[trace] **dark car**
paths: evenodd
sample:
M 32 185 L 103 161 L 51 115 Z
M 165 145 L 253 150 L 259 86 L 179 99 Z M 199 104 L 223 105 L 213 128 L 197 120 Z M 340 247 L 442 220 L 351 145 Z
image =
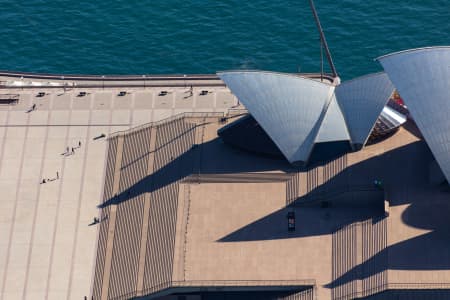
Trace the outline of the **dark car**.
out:
M 295 212 L 291 211 L 292 212 L 288 212 L 287 216 L 288 222 L 288 231 L 295 231 Z

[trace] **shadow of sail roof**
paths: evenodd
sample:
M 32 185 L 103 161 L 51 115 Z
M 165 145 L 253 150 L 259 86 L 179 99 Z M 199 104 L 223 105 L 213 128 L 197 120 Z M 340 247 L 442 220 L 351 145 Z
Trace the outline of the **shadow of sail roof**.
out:
M 379 57 L 378 60 L 399 92 L 403 99 L 421 132 L 448 181 L 450 181 L 450 121 L 449 117 L 450 109 L 450 47 L 431 47 L 425 48 L 415 49 L 399 52 Z
M 219 76 L 246 107 L 250 113 L 267 133 L 279 148 L 289 162 L 304 162 L 308 159 L 318 133 L 327 108 L 333 94 L 334 89 L 332 85 L 301 77 L 287 74 L 255 71 L 233 71 L 217 73 Z
M 394 91 L 394 87 L 386 73 L 376 73 L 360 77 L 347 81 L 336 87 L 335 93 L 339 104 L 343 113 L 350 135 L 352 143 L 361 145 L 365 144 L 377 120 L 386 104 Z
M 447 180 L 450 181 L 450 120 L 449 116 L 450 110 L 450 47 L 428 47 L 403 51 L 379 57 L 378 60 L 399 92 L 442 170 Z

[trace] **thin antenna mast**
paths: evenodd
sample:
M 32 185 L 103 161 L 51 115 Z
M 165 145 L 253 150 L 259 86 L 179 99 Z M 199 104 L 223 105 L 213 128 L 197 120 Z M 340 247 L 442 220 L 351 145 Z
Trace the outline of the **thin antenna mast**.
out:
M 320 48 L 321 64 L 321 82 L 323 82 L 324 69 L 323 54 L 323 46 L 321 40 L 320 43 Z
M 337 72 L 332 59 L 325 37 L 319 18 L 313 2 L 313 0 L 309 0 L 310 4 L 315 20 L 320 35 L 320 39 L 322 44 L 325 49 L 326 54 L 331 70 L 333 74 L 333 77 L 338 77 Z

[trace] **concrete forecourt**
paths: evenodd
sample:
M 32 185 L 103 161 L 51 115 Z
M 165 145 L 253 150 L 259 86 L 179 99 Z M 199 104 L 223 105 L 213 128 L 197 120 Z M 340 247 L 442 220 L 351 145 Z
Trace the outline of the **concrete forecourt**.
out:
M 450 67 L 450 48 L 436 47 L 406 51 L 378 58 L 386 71 L 380 91 L 390 89 L 384 80 L 390 80 L 409 111 L 408 120 L 389 135 L 373 142 L 367 137 L 370 127 L 374 131 L 381 118 L 369 126 L 355 116 L 345 99 L 353 100 L 355 111 L 365 111 L 355 91 L 371 84 L 342 83 L 346 90 L 328 93 L 330 100 L 324 100 L 302 137 L 311 144 L 288 140 L 296 125 L 266 130 L 267 124 L 277 124 L 291 100 L 282 90 L 283 99 L 279 100 L 276 91 L 261 91 L 261 98 L 254 99 L 242 84 L 235 96 L 232 92 L 238 80 L 228 86 L 216 75 L 97 77 L 0 73 L 0 232 L 0 299 L 180 299 L 218 299 L 225 296 L 240 299 L 395 299 L 399 297 L 443 299 L 450 297 L 449 189 L 448 148 L 449 121 L 445 116 L 449 110 Z M 218 131 L 250 113 L 279 148 L 283 156 L 277 158 L 258 155 L 226 144 L 218 135 Z M 321 156 L 321 150 L 335 142 L 334 133 L 349 143 L 351 150 L 332 157 Z M 304 166 L 292 165 L 286 153 L 303 158 Z M 310 74 L 290 74 L 291 77 L 307 77 L 309 81 L 320 79 Z M 295 216 L 295 229 L 288 228 L 288 216 Z M 420 66 L 420 71 L 411 76 L 411 65 Z M 273 102 L 258 108 L 257 99 Z M 264 85 L 249 86 L 249 90 L 264 89 Z M 271 109 L 274 113 L 268 120 L 262 119 Z M 391 101 L 383 95 L 377 102 Z M 291 147 L 306 147 L 297 153 Z M 334 120 L 342 127 L 333 129 Z M 375 104 L 379 115 L 382 106 Z

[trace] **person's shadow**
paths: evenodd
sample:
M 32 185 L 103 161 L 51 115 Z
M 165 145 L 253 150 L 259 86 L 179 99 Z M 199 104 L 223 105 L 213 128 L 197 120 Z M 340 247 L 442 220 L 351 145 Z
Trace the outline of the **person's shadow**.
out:
M 92 226 L 100 223 L 106 220 L 107 218 L 108 220 L 108 216 L 106 214 L 104 217 L 100 219 L 96 217 L 94 217 L 93 221 L 89 224 L 88 225 L 88 226 Z

